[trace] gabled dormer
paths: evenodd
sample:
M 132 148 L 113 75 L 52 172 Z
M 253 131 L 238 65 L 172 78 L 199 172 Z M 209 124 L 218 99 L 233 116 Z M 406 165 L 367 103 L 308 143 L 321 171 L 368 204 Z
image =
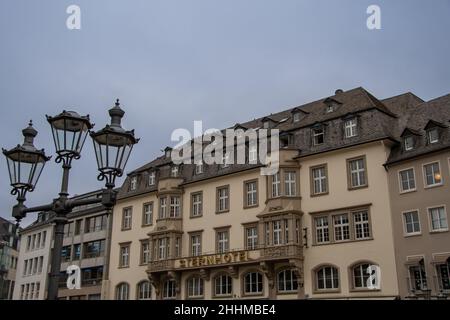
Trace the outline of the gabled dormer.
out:
M 442 123 L 430 119 L 424 129 L 426 131 L 427 143 L 427 144 L 431 144 L 438 143 L 440 140 L 442 129 L 447 128 L 447 126 Z
M 282 148 L 286 148 L 291 147 L 294 145 L 294 136 L 292 133 L 288 132 L 281 132 L 279 136 L 280 143 L 280 147 Z
M 163 150 L 166 158 L 170 158 L 171 157 L 171 153 L 173 149 L 170 147 L 168 146 Z
M 326 125 L 324 123 L 316 122 L 311 127 L 311 131 L 312 145 L 314 146 L 318 146 L 324 144 L 325 140 L 325 129 Z
M 239 129 L 245 131 L 248 129 L 249 128 L 247 128 L 239 123 L 236 123 L 233 128 L 234 130 L 238 130 Z
M 326 114 L 334 112 L 342 105 L 342 102 L 339 101 L 331 97 L 327 97 L 323 102 L 325 105 L 325 112 Z
M 401 135 L 402 141 L 402 147 L 404 151 L 409 151 L 414 149 L 416 145 L 417 137 L 421 136 L 420 132 L 417 131 L 409 128 L 405 128 Z
M 129 189 L 127 190 L 131 191 L 129 192 L 136 191 L 138 187 L 139 177 L 137 174 L 135 174 L 129 177 Z
M 293 123 L 297 123 L 301 121 L 307 114 L 310 114 L 300 108 L 296 107 L 291 111 L 292 117 L 292 121 Z
M 272 128 L 276 125 L 277 121 L 268 116 L 266 116 L 261 120 L 263 125 L 263 129 L 268 129 Z

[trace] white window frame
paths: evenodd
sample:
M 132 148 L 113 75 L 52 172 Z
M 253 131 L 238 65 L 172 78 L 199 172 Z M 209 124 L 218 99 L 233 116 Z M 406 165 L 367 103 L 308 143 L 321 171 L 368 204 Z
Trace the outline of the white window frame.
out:
M 325 142 L 325 131 L 323 127 L 319 128 L 312 129 L 313 143 L 314 146 L 318 146 L 324 144 Z M 322 136 L 322 138 L 323 142 L 319 143 L 318 141 L 318 137 L 321 136 Z
M 220 187 L 218 190 L 218 210 L 219 212 L 223 212 L 229 210 L 229 187 Z
M 358 134 L 357 130 L 357 126 L 358 122 L 356 117 L 353 118 L 345 120 L 344 125 L 345 133 L 345 137 L 347 138 L 356 137 Z
M 313 195 L 317 195 L 324 194 L 328 192 L 328 184 L 327 179 L 328 179 L 325 165 L 321 166 L 319 166 L 311 168 L 311 172 L 313 184 L 313 188 L 312 193 Z M 323 173 L 323 175 L 315 176 L 315 172 Z M 319 187 L 319 192 L 316 192 L 316 183 Z
M 158 212 L 159 219 L 163 219 L 167 218 L 167 196 L 166 196 L 159 198 L 159 214 Z
M 404 137 L 403 146 L 405 151 L 409 151 L 414 149 L 414 137 L 412 135 L 408 135 Z M 412 142 L 409 145 L 408 141 Z
M 179 173 L 179 167 L 176 165 L 175 165 L 171 167 L 171 177 L 178 177 Z
M 132 207 L 127 207 L 123 209 L 123 222 L 122 229 L 124 230 L 128 230 L 132 228 Z
M 138 285 L 137 300 L 150 300 L 151 298 L 151 285 L 149 281 L 145 280 L 139 282 Z
M 255 272 L 250 272 L 246 273 L 243 275 L 244 279 L 243 283 L 244 285 L 243 291 L 245 295 L 258 295 L 263 293 L 264 289 L 264 277 L 262 273 L 254 271 Z M 247 291 L 247 276 L 251 276 L 249 278 L 250 291 Z M 251 274 L 257 274 L 256 278 L 256 282 L 254 282 L 252 278 Z M 256 291 L 252 291 L 252 285 L 256 283 Z M 261 281 L 258 281 L 259 276 L 261 279 Z
M 413 209 L 409 210 L 403 211 L 400 213 L 402 214 L 402 218 L 404 234 L 405 237 L 419 235 L 423 234 L 422 233 L 422 228 L 420 220 L 420 214 L 419 209 Z M 407 226 L 406 215 L 413 212 L 417 213 L 418 222 L 419 226 L 419 231 L 408 232 Z
M 320 291 L 330 291 L 339 290 L 340 284 L 339 269 L 336 267 L 332 265 L 323 265 L 319 267 L 314 271 L 315 281 L 315 290 Z M 326 269 L 330 269 L 330 273 L 331 287 L 327 287 L 327 281 L 326 283 L 327 278 Z M 320 288 L 319 275 L 319 273 L 323 273 L 323 278 L 322 280 L 323 288 Z M 334 284 L 335 280 L 337 280 L 337 286 L 336 288 Z
M 271 192 L 272 198 L 280 197 L 281 195 L 281 187 L 280 172 L 277 173 L 271 176 Z
M 273 245 L 279 245 L 283 244 L 282 235 L 282 220 L 276 220 L 272 221 L 272 239 Z
M 198 162 L 195 166 L 195 174 L 198 175 L 203 173 L 203 164 L 201 161 L 199 164 Z
M 120 267 L 123 268 L 129 267 L 130 263 L 130 245 L 122 245 L 124 246 L 120 246 Z
M 181 197 L 179 196 L 170 196 L 170 218 L 177 218 L 181 216 Z
M 439 129 L 437 127 L 433 127 L 433 128 L 428 129 L 426 133 L 427 135 L 427 140 L 429 144 L 439 143 Z M 431 133 L 435 131 L 436 133 L 436 138 L 432 140 Z
M 130 191 L 135 191 L 137 188 L 137 178 L 138 180 L 137 176 L 133 176 L 132 178 L 131 176 L 130 185 Z
M 315 241 L 313 241 L 317 244 L 325 244 L 330 243 L 330 224 L 329 217 L 327 216 L 320 216 L 318 217 L 314 217 L 313 219 L 315 234 L 314 233 Z M 318 241 L 318 236 L 319 232 L 322 236 L 322 241 Z M 327 234 L 328 240 L 325 240 L 325 230 L 327 230 Z M 317 221 L 320 221 L 318 220 L 322 221 L 320 225 L 317 225 Z M 326 221 L 326 225 L 325 226 L 324 221 Z
M 424 188 L 431 188 L 443 185 L 443 180 L 441 167 L 440 160 L 435 160 L 437 161 L 434 161 L 422 164 L 422 173 L 424 185 Z M 435 164 L 436 162 L 438 165 L 440 177 L 440 182 L 438 183 L 435 182 L 435 183 L 428 185 L 427 182 L 426 170 L 426 166 Z M 433 171 L 433 181 L 437 181 L 436 180 L 434 175 L 437 174 Z
M 358 188 L 365 187 L 368 185 L 367 168 L 366 162 L 364 157 L 360 157 L 362 158 L 357 158 L 349 160 L 348 163 L 348 167 L 350 178 L 350 182 L 351 188 Z M 355 185 L 353 185 L 353 174 L 356 174 L 358 183 Z M 356 169 L 352 169 L 352 164 L 353 162 L 357 164 Z M 361 183 L 361 174 L 365 175 L 364 176 L 364 183 Z M 363 168 L 360 167 L 358 163 L 362 162 Z
M 174 299 L 176 298 L 176 281 L 174 280 L 169 279 L 165 281 L 163 285 L 163 293 L 162 291 L 163 300 Z
M 229 296 L 232 295 L 233 291 L 233 281 L 232 277 L 227 274 L 218 274 L 214 279 L 214 295 L 217 297 Z M 217 292 L 218 287 L 220 292 Z M 228 289 L 230 289 L 230 292 L 227 292 Z
M 353 224 L 354 240 L 362 240 L 371 239 L 372 237 L 372 233 L 370 219 L 370 213 L 368 209 L 364 210 L 359 210 L 351 212 L 351 217 Z M 367 222 L 366 220 L 357 222 L 355 218 L 356 218 L 356 216 L 364 213 L 368 214 L 367 215 Z M 363 236 L 361 237 L 357 237 L 357 226 L 361 224 L 362 231 L 361 231 Z M 367 224 L 369 236 L 364 236 L 365 232 L 364 225 Z
M 150 243 L 148 241 L 145 241 L 141 242 L 141 252 L 142 256 L 141 257 L 142 259 L 141 264 L 146 264 L 150 262 L 150 251 L 151 251 L 150 247 Z
M 297 177 L 296 171 L 286 171 L 284 172 L 285 184 L 285 195 L 291 197 L 295 197 L 297 194 L 297 189 L 296 185 Z
M 229 251 L 229 230 L 220 230 L 222 231 L 217 231 L 217 253 L 221 254 Z
M 449 226 L 448 228 L 449 223 L 448 218 L 446 206 L 447 205 L 443 204 L 441 205 L 437 205 L 425 208 L 427 209 L 427 214 L 428 218 L 429 226 L 430 233 L 434 233 L 445 232 L 449 231 Z M 431 210 L 436 209 L 440 209 L 438 208 L 443 208 L 444 215 L 447 226 L 447 227 L 435 229 L 433 227 L 433 221 L 432 217 Z
M 416 179 L 415 168 L 413 167 L 408 167 L 410 168 L 406 168 L 399 170 L 398 171 L 398 177 L 399 187 L 399 191 L 401 194 L 406 193 L 413 192 L 417 190 L 417 183 Z M 407 189 L 403 189 L 403 185 L 402 180 L 401 173 L 409 171 L 410 170 L 412 170 L 412 175 L 413 175 L 412 179 L 414 182 L 414 188 Z M 408 186 L 410 186 L 409 180 L 410 181 L 411 180 L 408 174 Z
M 298 281 L 297 277 L 295 273 L 292 269 L 286 269 L 277 273 L 277 291 L 281 293 L 290 293 L 297 292 L 298 288 Z M 290 273 L 290 279 L 288 279 L 287 273 Z M 280 275 L 282 275 L 282 282 L 280 282 Z M 296 283 L 297 288 L 294 288 Z
M 151 186 L 155 185 L 156 177 L 156 175 L 154 171 L 151 171 L 148 176 L 148 185 Z
M 252 164 L 257 162 L 258 156 L 257 152 L 258 150 L 257 145 L 250 144 L 249 147 L 249 163 L 253 163 Z
M 192 217 L 198 217 L 202 216 L 202 193 L 200 192 L 196 192 L 198 193 L 193 193 L 191 197 L 192 197 Z
M 190 236 L 191 252 L 191 256 L 196 257 L 194 256 L 199 256 L 202 254 L 201 249 L 201 234 L 191 234 Z
M 293 122 L 295 123 L 300 121 L 300 112 L 295 112 L 293 115 Z
M 258 246 L 258 230 L 257 226 L 247 226 L 249 227 L 245 227 L 246 245 L 246 249 L 249 250 L 256 250 Z
M 195 276 L 190 278 L 187 280 L 187 297 L 190 298 L 200 298 L 204 296 L 204 280 L 199 276 Z
M 246 193 L 246 206 L 249 207 L 256 206 L 258 205 L 257 190 L 257 185 L 258 181 L 250 181 L 245 183 Z M 254 187 L 249 187 L 252 186 Z
M 153 202 L 148 202 L 150 203 L 145 203 L 143 206 L 143 212 L 144 210 L 143 217 L 143 224 L 144 226 L 148 226 L 153 224 Z
M 337 242 L 343 242 L 350 241 L 351 239 L 351 228 L 350 219 L 348 213 L 344 213 L 340 214 L 332 215 L 333 225 L 334 241 Z M 341 238 L 342 239 L 337 239 L 337 234 L 336 230 L 340 228 Z M 345 229 L 347 229 L 347 239 L 345 239 Z M 343 221 L 343 218 L 346 218 L 346 222 Z

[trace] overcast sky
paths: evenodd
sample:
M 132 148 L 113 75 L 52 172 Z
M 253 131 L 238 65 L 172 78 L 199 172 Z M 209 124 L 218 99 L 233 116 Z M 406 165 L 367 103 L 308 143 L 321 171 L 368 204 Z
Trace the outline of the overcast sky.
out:
M 193 120 L 203 120 L 205 128 L 222 128 L 331 95 L 339 88 L 347 90 L 362 85 L 380 99 L 410 91 L 427 100 L 450 93 L 450 0 L 417 1 L 405 0 L 347 0 L 311 1 L 289 0 L 278 1 L 246 0 L 163 0 L 159 1 L 137 0 L 93 0 L 50 1 L 0 0 L 0 146 L 8 148 L 22 142 L 21 130 L 32 118 L 39 133 L 35 145 L 53 155 L 54 147 L 45 114 L 55 115 L 65 109 L 90 115 L 98 130 L 109 120 L 107 111 L 119 97 L 125 112 L 124 127 L 135 130 L 141 141 L 132 154 L 127 172 L 161 154 L 161 149 L 171 144 L 170 135 L 175 128 L 186 128 L 193 131 Z M 87 141 L 80 160 L 74 162 L 70 184 L 70 194 L 78 194 L 102 187 L 102 183 L 96 181 L 97 172 L 91 140 Z M 47 203 L 58 194 L 62 169 L 52 161 L 45 169 L 35 192 L 28 194 L 27 206 Z M 0 215 L 9 219 L 15 199 L 11 196 L 5 160 L 2 155 L 0 163 Z M 66 26 L 66 7 L 76 3 L 81 9 L 81 30 L 69 30 Z M 366 27 L 367 7 L 372 4 L 380 5 L 382 30 L 370 30 Z M 26 225 L 36 217 L 32 213 L 22 224 Z

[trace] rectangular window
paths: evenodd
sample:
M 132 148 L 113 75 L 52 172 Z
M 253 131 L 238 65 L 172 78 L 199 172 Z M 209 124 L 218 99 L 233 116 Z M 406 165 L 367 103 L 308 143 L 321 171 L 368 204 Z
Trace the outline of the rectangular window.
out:
M 227 186 L 225 187 L 221 187 L 217 189 L 217 203 L 218 201 L 217 207 L 217 211 L 220 212 L 224 212 L 229 210 L 229 187 Z
M 79 260 L 81 257 L 81 244 L 74 244 L 73 260 Z
M 429 208 L 428 210 L 430 218 L 431 226 L 431 230 L 434 231 L 447 231 L 448 227 L 447 216 L 445 211 L 445 207 L 437 207 L 433 208 Z
M 191 237 L 191 256 L 200 256 L 201 254 L 201 235 L 199 234 L 192 234 Z
M 368 211 L 364 210 L 364 211 L 355 212 L 353 213 L 353 217 L 355 232 L 355 239 L 359 240 L 363 239 L 367 239 L 370 238 L 370 230 L 369 219 L 369 215 Z
M 126 245 L 121 245 L 120 248 L 120 263 L 119 267 L 123 268 L 128 267 L 129 267 L 130 255 L 130 245 L 128 244 Z
M 163 219 L 167 218 L 167 198 L 165 197 L 161 197 L 160 200 L 159 215 L 159 219 Z
M 191 216 L 194 217 L 198 217 L 202 216 L 202 192 L 199 192 L 191 194 Z
M 257 151 L 257 146 L 255 145 L 250 145 L 249 148 L 249 163 L 254 164 L 256 164 L 258 158 Z
M 127 230 L 131 229 L 132 223 L 132 208 L 130 207 L 123 209 L 122 228 L 122 230 Z
M 317 217 L 319 218 L 315 218 L 315 223 L 316 239 L 316 243 L 320 244 L 329 242 L 329 230 L 328 217 Z
M 78 220 L 76 220 L 75 225 L 75 235 L 79 235 L 81 232 L 82 224 L 82 220 L 80 219 Z
M 229 248 L 229 232 L 228 230 L 224 230 L 222 231 L 217 231 L 217 236 L 216 234 L 217 240 L 217 253 L 223 253 L 228 252 Z
M 439 162 L 435 162 L 433 163 L 427 164 L 423 166 L 425 182 L 426 187 L 428 187 L 442 184 L 442 179 L 440 171 L 440 166 Z
M 273 245 L 280 245 L 282 242 L 281 236 L 282 232 L 281 220 L 277 220 L 273 221 Z
M 439 142 L 439 133 L 437 128 L 431 128 L 433 129 L 429 129 L 427 132 L 428 143 L 431 144 Z
M 250 226 L 252 227 L 247 227 L 245 228 L 246 244 L 246 249 L 249 250 L 255 250 L 257 247 L 258 243 L 258 238 L 257 227 L 255 226 Z
M 299 122 L 300 120 L 300 114 L 301 113 L 297 112 L 293 114 L 293 122 Z
M 400 192 L 405 192 L 412 191 L 416 189 L 415 176 L 414 171 L 411 167 L 411 169 L 408 169 L 400 171 L 399 170 L 400 188 Z
M 195 170 L 195 174 L 198 175 L 203 173 L 203 165 L 202 163 L 198 163 L 197 165 L 196 163 Z
M 296 172 L 294 171 L 288 171 L 286 172 L 285 173 L 285 195 L 288 196 L 296 196 Z
M 181 237 L 176 237 L 175 242 L 175 257 L 180 257 L 181 255 Z
M 324 143 L 324 129 L 322 128 L 317 128 L 319 129 L 314 129 L 312 130 L 313 136 L 313 145 L 316 146 L 320 145 Z
M 249 181 L 251 182 L 246 182 L 244 183 L 245 193 L 245 207 L 251 207 L 256 206 L 258 205 L 257 188 L 257 181 Z
M 105 247 L 105 240 L 97 240 L 99 241 L 94 241 L 88 242 L 84 244 L 83 257 L 86 258 L 93 258 L 100 257 L 104 255 Z
M 412 136 L 406 136 L 404 139 L 404 149 L 405 151 L 409 151 L 413 149 L 414 147 L 414 137 Z
M 174 177 L 178 177 L 179 171 L 179 170 L 178 166 L 173 166 L 171 169 L 171 176 Z
M 130 183 L 130 191 L 133 191 L 137 189 L 137 183 L 138 181 L 137 176 L 135 176 L 131 178 Z
M 408 234 L 417 234 L 421 232 L 420 228 L 419 215 L 418 211 L 411 211 L 409 212 L 404 212 L 403 215 L 405 227 L 405 233 Z
M 272 176 L 272 189 L 271 187 L 272 192 L 271 192 L 273 199 L 274 197 L 278 197 L 281 195 L 280 184 L 280 174 L 279 172 L 273 175 Z
M 168 238 L 160 238 L 159 240 L 158 238 L 158 243 L 159 255 L 158 253 L 159 260 L 163 260 L 167 258 L 168 256 L 168 251 L 167 253 L 168 245 Z
M 367 175 L 366 171 L 365 158 L 360 158 L 356 159 L 348 160 L 349 180 L 349 187 L 350 189 L 354 188 L 358 188 L 367 186 Z
M 148 178 L 148 184 L 149 186 L 153 186 L 155 185 L 155 181 L 156 175 L 154 171 L 153 171 L 149 173 Z
M 171 218 L 175 218 L 180 217 L 181 213 L 180 206 L 180 197 L 178 196 L 171 196 L 170 199 L 170 216 Z
M 311 169 L 312 183 L 312 193 L 313 195 L 317 195 L 324 194 L 328 192 L 328 189 L 327 172 L 325 164 L 324 166 L 315 167 Z
M 149 241 L 142 241 L 141 244 L 141 258 L 140 265 L 147 264 L 150 262 L 150 246 Z
M 349 224 L 348 215 L 346 214 L 340 214 L 342 215 L 337 215 L 333 217 L 334 227 L 334 231 L 335 241 L 343 241 L 350 240 L 350 228 Z
M 153 221 L 153 202 L 151 202 L 143 205 L 143 220 L 142 224 L 145 226 L 152 225 Z
M 265 244 L 266 246 L 270 245 L 271 241 L 270 237 L 271 233 L 270 223 L 269 222 L 265 222 L 264 225 L 265 240 Z
M 221 167 L 224 168 L 228 167 L 230 164 L 230 155 L 228 153 L 224 153 L 222 157 L 222 160 Z
M 354 137 L 357 136 L 357 120 L 356 118 L 352 118 L 345 121 L 345 137 L 348 138 Z

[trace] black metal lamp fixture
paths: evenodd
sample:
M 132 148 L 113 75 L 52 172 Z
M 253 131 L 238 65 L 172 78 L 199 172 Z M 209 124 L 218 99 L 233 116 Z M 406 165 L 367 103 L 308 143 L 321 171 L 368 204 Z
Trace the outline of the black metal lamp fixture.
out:
M 115 106 L 108 111 L 111 117 L 111 124 L 99 131 L 91 133 L 94 145 L 99 173 L 98 180 L 106 183 L 101 198 L 72 200 L 68 198 L 69 173 L 73 159 L 79 159 L 86 138 L 93 126 L 90 122 L 89 116 L 81 116 L 73 111 L 65 111 L 54 117 L 46 116 L 51 128 L 57 156 L 55 162 L 62 163 L 63 173 L 59 197 L 55 199 L 49 204 L 31 208 L 27 208 L 24 204 L 27 192 L 34 190 L 45 164 L 51 158 L 46 156 L 44 150 L 35 149 L 33 142 L 37 134 L 30 121 L 30 126 L 23 130 L 24 143 L 10 150 L 2 150 L 7 159 L 9 175 L 12 189 L 11 193 L 17 196 L 18 203 L 13 207 L 13 217 L 19 222 L 27 213 L 44 211 L 53 212 L 55 226 L 53 251 L 61 253 L 64 233 L 64 226 L 67 222 L 67 215 L 76 207 L 91 204 L 102 203 L 108 212 L 116 203 L 115 179 L 122 176 L 127 162 L 134 145 L 140 140 L 134 137 L 134 130 L 127 131 L 121 127 L 121 120 L 125 113 L 120 107 L 118 98 Z M 60 273 L 61 254 L 52 254 L 50 278 L 48 284 L 48 299 L 53 300 L 57 299 L 58 293 L 58 281 Z

